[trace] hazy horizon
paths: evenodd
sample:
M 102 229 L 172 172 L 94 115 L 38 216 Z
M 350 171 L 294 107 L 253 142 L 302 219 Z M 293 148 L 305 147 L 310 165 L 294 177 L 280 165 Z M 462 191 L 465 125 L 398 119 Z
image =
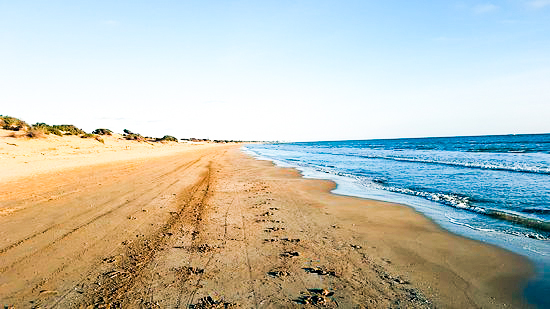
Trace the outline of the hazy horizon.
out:
M 77 3 L 66 1 L 48 3 L 36 1 L 0 2 L 0 91 L 1 113 L 32 123 L 73 124 L 88 131 L 103 127 L 118 132 L 127 129 L 144 135 L 243 140 L 316 141 L 517 134 L 544 134 L 550 131 L 550 0 L 514 0 L 504 2 L 464 1 L 449 2 L 429 1 L 423 3 L 363 1 L 166 1 L 151 3 L 130 1 Z

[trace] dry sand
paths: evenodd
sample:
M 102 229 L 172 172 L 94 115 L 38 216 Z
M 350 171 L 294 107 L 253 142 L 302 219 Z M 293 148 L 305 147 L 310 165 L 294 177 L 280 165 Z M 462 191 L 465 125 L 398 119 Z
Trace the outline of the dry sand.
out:
M 295 170 L 276 168 L 270 163 L 246 157 L 235 145 L 151 145 L 107 139 L 104 145 L 68 137 L 29 141 L 0 136 L 1 168 L 10 172 L 0 177 L 0 304 L 26 308 L 34 307 L 213 308 L 212 304 L 249 308 L 311 307 L 426 308 L 432 307 L 461 308 L 528 307 L 522 300 L 521 291 L 533 269 L 525 259 L 494 247 L 447 233 L 427 219 L 405 206 L 329 194 L 332 182 L 302 179 Z
M 125 140 L 119 133 L 111 136 L 101 136 L 104 142 L 102 143 L 93 138 L 82 138 L 78 136 L 64 136 L 48 135 L 44 138 L 31 139 L 22 137 L 25 133 L 5 130 L 0 129 L 0 180 L 4 181 L 27 176 L 34 176 L 47 172 L 54 172 L 69 168 L 140 159 L 164 156 L 192 149 L 196 147 L 209 147 L 213 145 L 208 143 L 200 144 L 165 142 L 139 142 Z M 17 138 L 12 137 L 14 134 Z

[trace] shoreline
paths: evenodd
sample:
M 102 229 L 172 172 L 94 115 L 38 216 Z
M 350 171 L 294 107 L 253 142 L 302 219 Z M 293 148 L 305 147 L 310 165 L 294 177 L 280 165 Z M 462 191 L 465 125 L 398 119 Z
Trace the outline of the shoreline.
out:
M 518 290 L 520 294 L 515 296 L 530 302 L 530 305 L 538 304 L 543 306 L 547 304 L 546 302 L 540 302 L 540 293 L 543 292 L 548 284 L 544 278 L 538 277 L 545 273 L 545 269 L 548 265 L 515 251 L 497 244 L 481 240 L 467 235 L 463 235 L 448 229 L 448 228 L 413 206 L 407 204 L 403 202 L 397 202 L 380 200 L 373 198 L 354 195 L 346 192 L 338 192 L 338 181 L 328 178 L 323 178 L 307 175 L 300 168 L 278 164 L 278 161 L 251 153 L 243 151 L 244 154 L 256 160 L 266 162 L 277 169 L 286 169 L 295 171 L 297 177 L 307 180 L 329 183 L 324 189 L 324 193 L 344 198 L 354 199 L 380 205 L 386 204 L 390 206 L 403 207 L 413 211 L 415 216 L 420 216 L 427 221 L 442 233 L 447 234 L 456 238 L 474 242 L 500 252 L 512 255 L 521 260 L 525 271 L 521 277 L 517 282 L 522 288 Z M 544 282 L 542 287 L 535 287 L 534 291 L 527 291 L 529 284 L 535 285 L 538 280 Z M 514 285 L 514 283 L 509 284 Z
M 184 151 L 157 148 L 154 156 L 91 164 L 94 154 L 86 160 L 71 159 L 76 166 L 37 175 L 30 174 L 15 180 L 0 179 L 6 186 L 0 186 L 0 210 L 15 209 L 0 216 L 0 297 L 4 305 L 35 306 L 103 305 L 176 307 L 201 303 L 209 295 L 217 301 L 244 307 L 303 307 L 304 302 L 321 301 L 329 308 L 367 305 L 376 308 L 396 306 L 416 308 L 513 307 L 529 307 L 521 295 L 523 286 L 532 273 L 532 266 L 525 258 L 492 246 L 451 234 L 411 208 L 401 205 L 332 194 L 333 182 L 303 178 L 296 169 L 278 168 L 271 162 L 257 160 L 242 152 L 239 145 L 212 145 L 212 147 L 183 147 Z M 39 167 L 43 155 L 37 152 L 30 164 Z

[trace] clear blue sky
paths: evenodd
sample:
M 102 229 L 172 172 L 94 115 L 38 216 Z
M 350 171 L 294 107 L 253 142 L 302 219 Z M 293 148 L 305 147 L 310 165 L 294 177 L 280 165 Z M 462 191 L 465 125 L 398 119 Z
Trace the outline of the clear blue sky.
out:
M 550 132 L 550 0 L 468 1 L 202 1 L 0 1 L 0 114 L 15 116 L 28 122 L 71 123 L 90 131 L 101 126 L 120 132 L 125 128 L 147 135 L 265 140 L 320 140 Z

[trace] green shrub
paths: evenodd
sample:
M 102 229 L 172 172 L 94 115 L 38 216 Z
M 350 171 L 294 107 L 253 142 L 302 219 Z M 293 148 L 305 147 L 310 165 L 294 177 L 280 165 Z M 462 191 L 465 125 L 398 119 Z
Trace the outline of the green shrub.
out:
M 68 135 L 73 135 L 86 134 L 86 132 L 78 128 L 73 125 L 49 125 L 45 123 L 37 123 L 31 126 L 19 119 L 13 117 L 0 115 L 0 128 L 16 131 L 22 130 L 30 132 L 26 136 L 33 137 L 41 137 L 47 134 L 54 134 L 59 136 Z
M 174 137 L 169 135 L 165 135 L 165 136 L 159 139 L 155 139 L 158 141 L 167 141 L 178 142 L 178 139 Z
M 63 134 L 59 129 L 44 123 L 37 123 L 32 126 L 32 128 L 40 129 L 42 130 L 47 134 L 54 134 L 60 136 L 64 135 Z
M 104 135 L 112 135 L 112 131 L 108 129 L 102 128 L 98 128 L 100 129 L 97 129 L 92 132 L 93 134 Z
M 2 129 L 16 131 L 24 130 L 28 130 L 30 127 L 27 123 L 19 119 L 13 117 L 0 115 L 0 126 Z
M 125 136 L 126 141 L 127 140 L 145 141 L 145 138 L 139 134 L 134 133 L 130 133 Z
M 145 137 L 144 137 L 140 134 L 131 132 L 130 130 L 126 129 L 125 129 L 122 131 L 126 134 L 124 136 L 126 140 L 132 140 L 141 141 L 145 141 Z
M 86 132 L 81 129 L 78 128 L 73 125 L 53 125 L 52 128 L 56 129 L 65 133 L 65 135 L 75 135 L 86 134 Z

